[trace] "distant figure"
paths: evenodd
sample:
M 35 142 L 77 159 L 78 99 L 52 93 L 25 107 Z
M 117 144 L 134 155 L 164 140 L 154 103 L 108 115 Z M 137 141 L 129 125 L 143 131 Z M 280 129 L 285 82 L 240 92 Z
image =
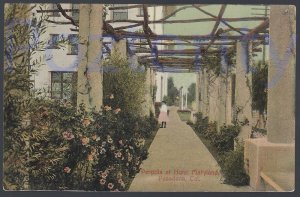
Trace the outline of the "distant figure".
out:
M 161 128 L 166 128 L 166 122 L 170 121 L 169 120 L 168 115 L 168 109 L 165 101 L 162 101 L 162 105 L 160 109 L 159 120 L 160 123 L 161 121 Z

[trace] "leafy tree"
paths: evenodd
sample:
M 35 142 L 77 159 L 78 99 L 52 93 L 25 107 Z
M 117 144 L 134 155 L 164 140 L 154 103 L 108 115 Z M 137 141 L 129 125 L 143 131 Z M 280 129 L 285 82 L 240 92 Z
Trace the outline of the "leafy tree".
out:
M 187 101 L 188 99 L 188 104 L 191 104 L 194 100 L 195 102 L 196 96 L 196 85 L 197 84 L 193 83 L 188 87 L 188 94 Z
M 168 80 L 168 95 L 166 99 L 169 106 L 170 105 L 174 105 L 176 101 L 176 97 L 179 96 L 179 92 L 177 88 L 175 87 L 173 78 L 171 77 L 169 77 Z
M 116 55 L 111 55 L 109 59 L 106 62 L 104 66 L 103 93 L 104 91 L 104 105 L 113 105 L 109 103 L 111 96 L 114 97 L 114 101 L 113 106 L 119 108 L 123 111 L 130 113 L 136 113 L 140 114 L 142 110 L 142 104 L 144 101 L 144 95 L 145 87 L 144 89 L 145 79 L 145 72 L 138 70 L 134 70 L 128 66 L 128 60 Z
M 253 109 L 258 110 L 260 114 L 263 114 L 267 109 L 267 91 L 268 71 L 268 66 L 267 64 L 263 64 L 260 60 L 255 66 L 253 70 L 252 82 L 253 86 L 253 96 L 252 105 Z
M 42 22 L 46 17 L 35 18 L 30 21 L 29 17 L 32 9 L 34 9 L 35 5 L 18 3 L 20 4 L 5 4 L 4 21 L 4 129 L 4 188 L 11 190 L 28 188 L 28 179 L 29 167 L 27 162 L 30 152 L 30 147 L 28 135 L 26 135 L 24 130 L 28 112 L 30 111 L 29 104 L 31 101 L 31 94 L 32 82 L 30 78 L 35 71 L 35 68 L 40 65 L 41 59 L 33 59 L 32 56 L 35 52 L 43 47 L 44 43 L 38 39 L 45 31 L 45 27 Z

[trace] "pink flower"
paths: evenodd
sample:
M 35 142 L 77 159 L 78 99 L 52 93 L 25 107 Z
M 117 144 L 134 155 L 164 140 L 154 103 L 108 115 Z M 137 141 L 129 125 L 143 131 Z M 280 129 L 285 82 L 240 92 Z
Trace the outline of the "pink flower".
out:
M 89 142 L 89 138 L 85 137 L 84 137 L 82 138 L 81 139 L 82 145 L 84 145 L 84 146 L 88 144 Z
M 93 161 L 93 155 L 91 154 L 90 153 L 87 157 L 88 162 L 89 161 Z
M 105 106 L 104 109 L 106 111 L 110 111 L 111 109 L 111 107 L 109 106 Z
M 74 136 L 71 131 L 64 131 L 66 132 L 62 132 L 64 133 L 62 134 L 64 139 L 68 140 L 72 140 L 74 137 Z
M 103 173 L 102 173 L 101 177 L 105 179 L 106 178 L 108 174 L 105 172 Z
M 116 158 L 120 158 L 122 155 L 122 153 L 121 152 L 117 152 L 116 154 L 115 152 L 115 156 Z
M 114 187 L 113 183 L 109 183 L 108 186 L 109 189 L 112 189 Z
M 89 124 L 90 126 L 91 120 L 87 117 L 86 117 L 82 120 L 82 123 L 86 128 Z
M 98 136 L 95 134 L 93 134 L 92 139 L 95 140 L 96 140 Z
M 123 183 L 123 180 L 122 179 L 118 179 L 118 183 L 121 184 Z
M 117 114 L 122 110 L 119 108 L 118 108 L 114 110 L 114 113 Z
M 104 179 L 102 179 L 99 181 L 101 185 L 104 185 L 106 182 L 106 180 Z
M 67 167 L 65 167 L 64 170 L 65 173 L 70 173 L 71 172 L 71 168 Z

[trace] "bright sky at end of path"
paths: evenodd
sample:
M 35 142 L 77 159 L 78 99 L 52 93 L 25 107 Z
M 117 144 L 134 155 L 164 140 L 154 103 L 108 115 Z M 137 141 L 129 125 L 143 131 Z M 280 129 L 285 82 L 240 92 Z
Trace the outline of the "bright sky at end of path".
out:
M 170 73 L 169 72 L 168 77 L 173 77 L 174 81 L 174 84 L 177 89 L 179 89 L 182 85 L 184 90 L 187 90 L 189 86 L 193 83 L 196 83 L 196 74 L 194 73 Z

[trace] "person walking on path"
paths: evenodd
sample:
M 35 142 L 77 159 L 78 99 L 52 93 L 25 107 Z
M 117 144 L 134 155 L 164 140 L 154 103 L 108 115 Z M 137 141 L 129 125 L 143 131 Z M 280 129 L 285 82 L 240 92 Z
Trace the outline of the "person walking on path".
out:
M 168 115 L 168 109 L 165 101 L 162 101 L 162 105 L 160 109 L 159 119 L 158 117 L 159 122 L 161 122 L 161 128 L 166 128 L 166 122 L 170 121 L 169 120 Z

